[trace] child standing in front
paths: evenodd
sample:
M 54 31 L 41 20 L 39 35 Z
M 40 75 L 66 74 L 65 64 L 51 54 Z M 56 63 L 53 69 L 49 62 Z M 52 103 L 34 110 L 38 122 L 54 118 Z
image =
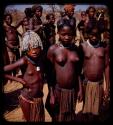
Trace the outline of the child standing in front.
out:
M 44 108 L 43 101 L 43 81 L 43 68 L 41 58 L 41 54 L 43 47 L 40 39 L 38 35 L 32 31 L 28 31 L 29 37 L 25 37 L 29 39 L 26 39 L 26 41 L 23 41 L 23 43 L 22 47 L 25 52 L 26 49 L 26 55 L 24 56 L 14 63 L 9 65 L 7 65 L 4 67 L 5 77 L 22 83 L 23 85 L 23 89 L 19 97 L 19 102 L 23 112 L 24 116 L 26 120 L 27 121 L 40 122 L 45 120 Z M 12 76 L 5 74 L 8 72 L 20 67 L 21 68 L 22 74 L 22 78 L 20 78 Z

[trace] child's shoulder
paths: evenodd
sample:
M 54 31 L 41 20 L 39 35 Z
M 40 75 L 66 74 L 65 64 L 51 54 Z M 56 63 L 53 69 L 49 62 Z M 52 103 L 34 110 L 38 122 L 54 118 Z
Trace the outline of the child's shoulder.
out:
M 23 56 L 23 57 L 19 59 L 20 63 L 24 64 L 22 65 L 27 64 L 28 61 L 27 56 Z
M 56 44 L 54 44 L 49 47 L 52 49 L 54 49 L 58 47 L 60 45 Z
M 56 52 L 54 51 L 60 47 L 58 44 L 55 44 L 50 46 L 48 51 L 51 52 Z

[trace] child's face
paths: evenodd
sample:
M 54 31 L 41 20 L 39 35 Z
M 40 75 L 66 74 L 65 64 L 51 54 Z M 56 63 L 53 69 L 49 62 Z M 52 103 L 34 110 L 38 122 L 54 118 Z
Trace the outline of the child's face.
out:
M 24 18 L 23 21 L 23 25 L 25 26 L 29 24 L 29 22 L 27 18 Z
M 89 17 L 94 17 L 95 13 L 94 9 L 92 8 L 90 8 L 88 13 Z
M 52 15 L 51 14 L 49 21 L 48 19 L 49 23 L 50 23 L 54 24 L 55 22 L 55 17 Z
M 7 25 L 11 25 L 12 21 L 11 17 L 8 15 L 7 17 L 6 15 L 5 21 Z
M 90 35 L 89 33 L 89 39 L 91 43 L 95 44 L 99 39 L 99 33 L 95 30 L 94 29 Z
M 81 14 L 81 18 L 84 22 L 87 18 L 87 15 L 84 13 Z
M 68 26 L 62 26 L 64 27 L 60 29 L 58 33 L 59 35 L 59 40 L 65 45 L 66 45 L 70 44 L 73 38 L 73 33 L 70 27 Z
M 37 17 L 41 17 L 42 15 L 42 11 L 38 9 L 36 9 L 35 13 Z
M 39 56 L 41 52 L 41 48 L 34 48 L 30 49 L 27 53 L 31 58 L 36 59 L 38 56 L 39 58 Z

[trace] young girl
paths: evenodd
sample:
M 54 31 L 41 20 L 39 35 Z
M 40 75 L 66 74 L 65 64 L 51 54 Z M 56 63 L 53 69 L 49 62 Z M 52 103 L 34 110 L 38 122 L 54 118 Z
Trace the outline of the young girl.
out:
M 19 67 L 21 68 L 22 74 L 22 78 L 19 78 L 11 76 L 6 74 L 5 77 L 22 83 L 23 85 L 23 89 L 19 97 L 19 102 L 23 112 L 24 116 L 27 122 L 28 121 L 44 121 L 45 118 L 43 100 L 42 101 L 43 93 L 43 72 L 43 68 L 41 60 L 41 53 L 43 48 L 42 45 L 40 38 L 37 35 L 37 34 L 31 31 L 28 31 L 29 37 L 25 37 L 29 39 L 26 39 L 26 41 L 23 41 L 23 43 L 22 47 L 25 52 L 26 49 L 26 56 L 24 56 L 14 63 L 9 65 L 6 65 L 4 68 L 4 72 L 6 73 L 9 71 L 11 71 Z M 26 43 L 27 41 L 27 45 Z
M 51 70 L 50 74 L 47 76 L 52 78 L 48 79 L 49 92 L 50 96 L 48 95 L 47 101 L 49 102 L 50 100 L 50 110 L 54 113 L 50 112 L 52 115 L 52 120 L 55 121 L 61 122 L 64 121 L 74 121 L 75 119 L 75 107 L 77 96 L 78 93 L 78 98 L 81 102 L 82 98 L 82 90 L 80 82 L 79 73 L 80 68 L 79 67 L 79 59 L 78 50 L 75 44 L 71 42 L 74 36 L 73 30 L 74 30 L 72 25 L 71 25 L 69 21 L 66 23 L 59 22 L 58 28 L 59 42 L 59 43 L 52 45 L 49 49 L 47 53 L 47 57 L 50 61 L 54 67 L 54 73 L 53 75 Z M 55 76 L 55 80 L 54 78 L 50 76 Z M 48 105 L 47 102 L 46 105 Z

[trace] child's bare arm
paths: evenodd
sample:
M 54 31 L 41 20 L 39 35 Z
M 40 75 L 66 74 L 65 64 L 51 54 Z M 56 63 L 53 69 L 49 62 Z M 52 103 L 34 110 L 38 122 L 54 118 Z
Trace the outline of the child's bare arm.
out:
M 47 58 L 52 62 L 54 62 L 54 58 L 52 57 L 54 57 L 54 53 L 55 49 L 56 49 L 54 45 L 52 45 L 49 49 L 47 53 Z
M 106 82 L 106 87 L 105 94 L 108 95 L 110 87 L 109 73 L 110 72 L 109 65 L 110 60 L 109 55 L 109 49 L 108 45 L 105 49 L 105 82 L 106 80 L 105 84 Z
M 4 72 L 8 72 L 13 70 L 25 64 L 26 63 L 24 57 L 22 58 L 15 62 L 15 63 L 4 66 L 3 70 L 4 68 Z
M 21 78 L 16 77 L 8 74 L 5 74 L 4 77 L 8 79 L 16 81 L 22 83 L 24 85 L 27 83 Z

